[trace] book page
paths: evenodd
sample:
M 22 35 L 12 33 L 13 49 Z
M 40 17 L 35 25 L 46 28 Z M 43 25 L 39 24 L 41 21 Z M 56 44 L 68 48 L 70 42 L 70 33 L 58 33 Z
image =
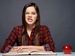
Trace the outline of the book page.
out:
M 46 54 L 47 56 L 47 54 L 51 55 L 55 55 L 57 54 L 51 51 L 32 51 L 31 54 L 34 55 L 34 54 L 37 55 Z
M 27 51 L 22 51 L 24 52 L 13 52 L 5 53 L 2 55 L 27 55 L 31 52 Z
M 30 55 L 28 54 L 35 55 L 45 55 L 43 54 L 50 55 L 55 55 L 57 54 L 51 51 L 31 51 L 33 52 L 27 51 L 23 51 L 21 52 L 13 52 L 5 53 L 4 56 L 7 55 L 5 56 L 10 55 Z

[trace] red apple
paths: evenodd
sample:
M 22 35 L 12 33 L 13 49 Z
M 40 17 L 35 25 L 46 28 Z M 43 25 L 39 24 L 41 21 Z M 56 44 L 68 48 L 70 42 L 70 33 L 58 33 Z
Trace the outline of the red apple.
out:
M 64 53 L 66 54 L 70 54 L 72 50 L 72 47 L 69 45 L 64 45 L 66 46 L 62 46 L 64 47 L 62 48 Z

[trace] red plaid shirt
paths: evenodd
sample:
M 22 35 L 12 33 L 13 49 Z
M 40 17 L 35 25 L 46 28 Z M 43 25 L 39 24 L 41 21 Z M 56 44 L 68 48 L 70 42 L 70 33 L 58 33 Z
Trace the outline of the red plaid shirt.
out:
M 23 25 L 14 27 L 9 36 L 6 40 L 3 46 L 2 47 L 1 52 L 4 53 L 2 52 L 6 53 L 4 52 L 9 52 L 14 45 L 16 41 L 17 43 L 17 45 L 20 46 L 22 45 L 22 38 L 21 40 L 22 36 L 22 26 Z M 45 51 L 55 51 L 55 46 L 53 45 L 55 45 L 52 38 L 50 34 L 50 32 L 47 26 L 43 25 L 40 26 L 39 37 L 38 36 L 39 40 L 38 38 L 39 44 L 39 46 L 44 46 Z M 30 38 L 27 33 L 26 36 L 26 45 L 34 45 L 34 40 L 35 36 L 34 38 L 35 28 L 33 28 L 31 34 Z

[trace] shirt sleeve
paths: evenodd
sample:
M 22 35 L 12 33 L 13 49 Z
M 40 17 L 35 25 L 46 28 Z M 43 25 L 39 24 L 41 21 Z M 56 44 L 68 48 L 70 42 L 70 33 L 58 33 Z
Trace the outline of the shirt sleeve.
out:
M 52 38 L 48 27 L 46 25 L 44 28 L 44 44 L 45 42 L 44 46 L 43 44 L 45 51 L 51 51 L 55 52 L 55 45 Z
M 4 53 L 9 52 L 13 46 L 15 42 L 17 37 L 16 28 L 14 27 L 9 36 L 4 43 L 1 49 L 1 52 Z

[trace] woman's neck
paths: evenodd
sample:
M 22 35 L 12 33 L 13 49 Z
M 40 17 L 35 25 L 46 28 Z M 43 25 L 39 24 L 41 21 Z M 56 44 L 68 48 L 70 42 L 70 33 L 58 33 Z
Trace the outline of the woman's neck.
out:
M 27 25 L 27 30 L 30 31 L 36 26 L 34 25 Z

